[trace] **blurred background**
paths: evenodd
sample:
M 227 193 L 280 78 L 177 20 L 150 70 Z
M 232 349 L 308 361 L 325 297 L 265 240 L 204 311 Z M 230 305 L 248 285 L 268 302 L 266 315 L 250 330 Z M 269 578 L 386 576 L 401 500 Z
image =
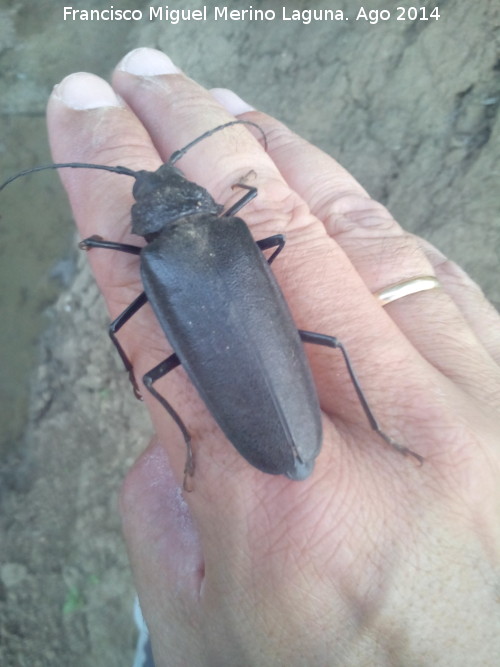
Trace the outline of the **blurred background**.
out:
M 184 71 L 206 87 L 230 87 L 246 101 L 275 116 L 324 149 L 351 171 L 373 197 L 382 201 L 406 229 L 428 239 L 465 268 L 500 308 L 500 199 L 499 194 L 500 10 L 497 0 L 424 2 L 314 2 L 314 10 L 342 9 L 350 21 L 281 21 L 282 5 L 274 1 L 228 2 L 218 7 L 275 10 L 275 21 L 213 21 L 213 5 L 207 5 L 208 21 L 148 21 L 148 2 L 115 0 L 114 8 L 143 10 L 142 21 L 63 21 L 64 2 L 49 0 L 0 0 L 0 182 L 21 169 L 50 162 L 44 118 L 46 101 L 54 84 L 73 71 L 86 70 L 107 78 L 115 64 L 130 48 L 149 46 L 165 50 Z M 48 171 L 15 182 L 0 195 L 0 665 L 77 665 L 97 667 L 130 664 L 135 640 L 132 618 L 133 590 L 115 504 L 122 477 L 146 442 L 150 429 L 143 407 L 135 402 L 106 336 L 107 314 L 83 261 L 78 255 L 71 216 L 56 174 Z M 368 11 L 388 10 L 390 20 L 354 21 L 362 5 Z M 111 6 L 97 0 L 73 1 L 74 9 L 105 9 Z M 309 2 L 286 2 L 287 15 L 311 8 Z M 169 9 L 197 9 L 200 2 L 175 2 Z

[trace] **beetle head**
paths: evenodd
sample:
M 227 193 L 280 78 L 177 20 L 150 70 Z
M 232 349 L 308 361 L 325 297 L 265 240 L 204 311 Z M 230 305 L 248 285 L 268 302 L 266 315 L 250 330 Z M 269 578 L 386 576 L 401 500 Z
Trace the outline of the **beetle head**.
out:
M 165 163 L 156 172 L 138 171 L 133 189 L 133 194 L 136 201 L 132 208 L 132 232 L 151 240 L 169 225 L 179 223 L 186 217 L 201 213 L 219 215 L 223 207 L 217 203 L 204 188 L 186 179 L 181 172 L 170 163 Z

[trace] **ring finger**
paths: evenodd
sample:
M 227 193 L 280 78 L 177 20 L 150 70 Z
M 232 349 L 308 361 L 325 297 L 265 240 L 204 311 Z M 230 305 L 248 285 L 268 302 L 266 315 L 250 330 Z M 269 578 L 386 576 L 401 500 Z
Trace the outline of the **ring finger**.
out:
M 269 153 L 288 182 L 310 205 L 312 213 L 324 222 L 327 231 L 343 249 L 370 291 L 374 294 L 395 284 L 422 276 L 436 276 L 435 261 L 424 251 L 419 239 L 405 232 L 384 207 L 373 200 L 353 177 L 334 160 L 268 116 L 253 111 L 245 116 L 262 125 L 268 136 Z M 387 304 L 385 310 L 423 356 L 444 374 L 488 400 L 497 392 L 492 391 L 498 384 L 498 374 L 492 373 L 490 355 L 496 359 L 499 352 L 491 336 L 484 337 L 484 331 L 491 331 L 491 310 L 481 309 L 482 317 L 471 321 L 457 304 L 448 285 L 447 273 L 439 271 L 442 289 L 423 291 Z M 216 91 L 216 97 L 221 102 L 229 101 L 228 108 L 245 108 L 231 96 L 225 96 L 225 91 Z M 476 377 L 480 368 L 485 374 L 485 382 L 470 386 L 470 377 Z

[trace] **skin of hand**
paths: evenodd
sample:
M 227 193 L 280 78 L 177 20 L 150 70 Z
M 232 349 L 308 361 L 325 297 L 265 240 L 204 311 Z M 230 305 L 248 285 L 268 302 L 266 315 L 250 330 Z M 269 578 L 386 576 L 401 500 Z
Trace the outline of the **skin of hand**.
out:
M 112 75 L 112 87 L 92 74 L 73 74 L 55 88 L 48 105 L 49 132 L 55 162 L 82 161 L 154 171 L 169 155 L 207 130 L 237 117 L 257 122 L 267 134 L 267 153 L 251 129 L 237 125 L 214 135 L 189 151 L 176 166 L 228 207 L 242 195 L 230 187 L 249 172 L 259 195 L 240 212 L 257 240 L 280 232 L 286 235 L 285 249 L 272 266 L 299 328 L 335 335 L 346 345 L 368 400 L 384 431 L 426 459 L 421 468 L 383 444 L 366 422 L 339 353 L 325 348 L 306 347 L 323 410 L 324 442 L 312 476 L 300 482 L 264 474 L 252 468 L 224 438 L 181 368 L 175 370 L 157 387 L 177 408 L 192 434 L 196 465 L 193 493 L 181 492 L 185 450 L 180 431 L 161 406 L 144 391 L 157 435 L 126 477 L 121 497 L 124 532 L 140 601 L 150 631 L 156 666 L 247 665 L 381 666 L 386 665 L 497 665 L 500 654 L 500 318 L 467 274 L 427 243 L 407 233 L 339 164 L 272 118 L 254 110 L 228 90 L 207 91 L 185 76 L 165 55 L 151 49 L 138 49 L 125 56 Z M 132 179 L 104 172 L 60 169 L 82 239 L 95 233 L 109 240 L 138 244 L 143 241 L 129 233 Z M 113 319 L 141 292 L 137 257 L 95 248 L 87 254 Z M 172 351 L 147 305 L 119 333 L 138 379 Z M 437 275 L 442 288 L 415 294 L 382 307 L 372 293 L 391 284 L 420 275 Z

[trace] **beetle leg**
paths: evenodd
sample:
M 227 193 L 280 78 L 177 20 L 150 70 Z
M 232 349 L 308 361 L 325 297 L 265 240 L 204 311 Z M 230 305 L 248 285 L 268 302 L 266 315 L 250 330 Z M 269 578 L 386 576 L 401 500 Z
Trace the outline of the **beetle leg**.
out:
M 242 188 L 248 190 L 247 193 L 224 213 L 222 217 L 230 217 L 237 212 L 256 196 L 258 191 L 256 187 L 249 186 L 241 182 L 232 185 L 233 188 Z M 271 264 L 284 247 L 285 242 L 285 238 L 281 233 L 256 242 L 258 246 L 262 250 L 277 246 L 278 247 L 268 260 L 268 263 Z
M 143 400 L 133 371 L 133 367 L 116 336 L 116 332 L 147 302 L 147 297 L 143 291 L 109 326 L 108 333 L 124 364 L 125 368 L 129 375 L 129 378 L 133 387 L 134 394 L 139 400 Z M 109 249 L 124 252 L 129 254 L 140 255 L 142 247 L 110 241 L 106 241 L 96 234 L 83 240 L 79 244 L 79 248 L 87 251 L 92 248 Z
M 132 245 L 114 242 L 110 241 L 106 241 L 96 234 L 83 240 L 78 244 L 80 249 L 89 250 L 92 248 L 101 248 L 115 250 L 135 255 L 139 255 L 142 249 L 141 247 Z
M 121 328 L 148 300 L 146 295 L 143 291 L 109 326 L 108 333 L 123 362 L 133 387 L 134 394 L 140 401 L 142 398 L 134 373 L 132 365 L 116 336 L 116 334 Z
M 332 336 L 301 330 L 299 330 L 299 334 L 303 342 L 326 346 L 340 350 L 343 356 L 347 369 L 361 405 L 371 427 L 383 440 L 400 453 L 406 456 L 412 456 L 421 466 L 425 458 L 406 447 L 398 443 L 385 433 L 381 429 L 367 401 L 353 368 L 346 349 L 338 339 Z
M 184 438 L 187 450 L 187 454 L 184 472 L 184 477 L 183 488 L 187 491 L 191 490 L 188 485 L 188 477 L 192 477 L 194 473 L 194 460 L 190 435 L 187 429 L 179 415 L 165 398 L 152 386 L 154 382 L 163 377 L 182 363 L 174 352 L 170 356 L 144 375 L 143 380 L 144 384 L 148 390 L 161 404 L 174 420 L 181 431 Z
M 234 204 L 225 212 L 224 211 L 223 217 L 231 217 L 247 204 L 251 200 L 256 197 L 258 191 L 256 187 L 250 186 L 243 183 L 237 183 L 232 186 L 233 188 L 240 187 L 249 191 L 239 200 Z
M 277 234 L 270 237 L 265 238 L 258 241 L 256 243 L 261 250 L 272 248 L 277 246 L 276 250 L 272 254 L 267 260 L 270 265 L 282 250 L 285 244 L 285 236 L 281 234 Z

